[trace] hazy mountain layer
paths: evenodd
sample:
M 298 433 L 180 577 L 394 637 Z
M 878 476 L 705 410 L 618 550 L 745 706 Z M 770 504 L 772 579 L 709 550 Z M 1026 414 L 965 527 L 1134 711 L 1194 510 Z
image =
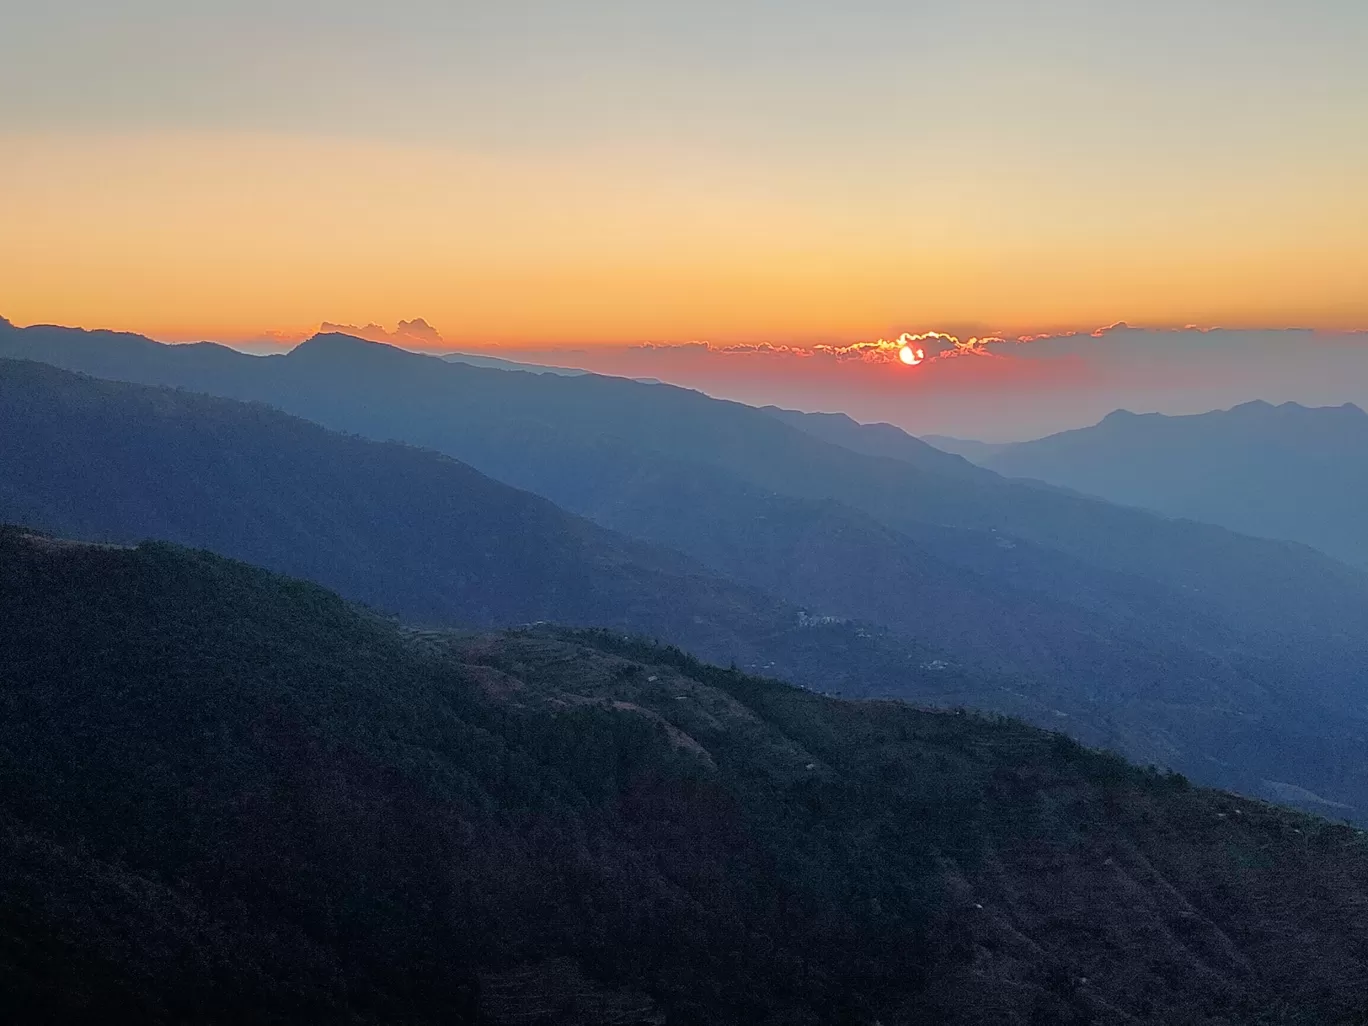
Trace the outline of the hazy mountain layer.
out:
M 928 434 L 920 436 L 920 440 L 946 453 L 957 455 L 980 465 L 989 457 L 1012 443 L 993 443 L 950 436 Z
M 1302 542 L 1356 565 L 1368 567 L 1368 414 L 1354 405 L 1320 408 L 1252 402 L 1227 410 L 1191 416 L 1138 415 L 1120 410 L 1091 427 L 1007 446 L 975 458 L 985 466 L 1008 476 L 1035 478 L 1119 502 L 1229 527 L 1248 534 Z
M 337 428 L 434 447 L 630 535 L 677 548 L 719 574 L 806 607 L 815 616 L 854 617 L 880 626 L 898 643 L 948 653 L 948 671 L 1009 673 L 1024 682 L 1016 695 L 972 693 L 972 705 L 1020 710 L 1145 759 L 1190 769 L 1201 779 L 1260 793 L 1284 793 L 1288 782 L 1334 801 L 1368 808 L 1358 751 L 1364 731 L 1368 577 L 1299 547 L 1250 539 L 1217 528 L 1178 522 L 982 473 L 957 460 L 953 475 L 832 444 L 757 410 L 680 389 L 592 376 L 557 378 L 460 366 L 340 336 L 319 337 L 286 356 L 257 358 L 210 345 L 165 347 L 135 337 L 29 328 L 4 335 L 5 347 L 117 377 L 156 381 L 269 402 Z M 913 690 L 851 664 L 836 686 L 857 694 L 925 695 L 924 680 Z
M 683 389 L 591 375 L 569 378 L 473 368 L 339 335 L 317 337 L 283 356 L 253 357 L 214 345 L 162 346 L 140 337 L 52 328 L 0 329 L 0 351 L 116 379 L 180 386 L 235 398 L 260 400 L 333 428 L 436 448 L 509 483 L 536 491 L 575 511 L 579 501 L 605 502 L 597 475 L 685 464 L 787 496 L 850 506 L 934 549 L 937 557 L 1003 578 L 1021 571 L 1033 588 L 1071 600 L 1080 590 L 1124 588 L 1099 570 L 1155 582 L 1168 591 L 1202 590 L 1202 609 L 1266 631 L 1309 631 L 1328 641 L 1358 633 L 1360 611 L 1368 609 L 1368 578 L 1306 553 L 1197 525 L 1183 524 L 1052 490 L 980 474 L 956 460 L 957 473 L 932 472 L 901 459 L 875 457 L 822 440 L 755 409 Z M 992 536 L 1003 532 L 1019 543 L 1015 552 Z
M 843 413 L 808 413 L 769 406 L 759 409 L 772 417 L 812 435 L 850 450 L 872 456 L 891 457 L 926 471 L 982 482 L 994 480 L 974 463 L 962 457 L 948 453 L 890 424 L 862 424 Z
M 411 622 L 503 627 L 533 622 L 616 627 L 668 639 L 725 662 L 784 674 L 818 687 L 863 693 L 899 690 L 928 702 L 961 702 L 996 685 L 982 676 L 923 668 L 940 654 L 906 638 L 894 643 L 853 623 L 809 623 L 799 608 L 717 577 L 671 550 L 627 539 L 434 452 L 340 435 L 268 408 L 189 393 L 102 381 L 31 362 L 0 360 L 0 519 L 94 540 L 128 544 L 153 537 L 200 547 L 314 580 Z

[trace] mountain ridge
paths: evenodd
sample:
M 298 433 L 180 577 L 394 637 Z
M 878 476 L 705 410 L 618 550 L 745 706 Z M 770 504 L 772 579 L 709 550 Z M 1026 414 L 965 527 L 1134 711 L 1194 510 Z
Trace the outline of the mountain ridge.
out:
M 757 668 L 769 663 L 808 683 L 836 683 L 853 671 L 878 679 L 897 665 L 900 679 L 944 688 L 955 676 L 934 681 L 917 668 L 940 653 L 907 641 L 888 647 L 856 624 L 827 627 L 820 640 L 802 626 L 799 607 L 717 577 L 675 551 L 626 538 L 563 510 L 539 496 L 501 484 L 448 457 L 402 444 L 348 438 L 270 408 L 166 389 L 107 382 L 31 362 L 0 360 L 0 428 L 8 442 L 0 454 L 0 517 L 75 536 L 128 543 L 156 537 L 247 559 L 336 588 L 353 598 L 412 621 L 490 627 L 542 620 L 585 626 L 612 626 L 667 638 L 719 659 Z
M 1256 400 L 1227 409 L 1184 415 L 1115 411 L 1095 425 L 1008 446 L 978 456 L 984 466 L 1013 476 L 1034 478 L 1118 502 L 1154 510 L 1165 515 L 1218 524 L 1253 535 L 1301 542 L 1360 568 L 1368 567 L 1368 532 L 1360 516 L 1368 502 L 1368 414 L 1353 403 L 1322 407 Z

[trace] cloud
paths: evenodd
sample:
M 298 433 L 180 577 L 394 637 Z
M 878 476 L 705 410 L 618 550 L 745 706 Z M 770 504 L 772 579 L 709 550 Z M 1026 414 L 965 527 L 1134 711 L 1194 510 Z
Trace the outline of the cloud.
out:
M 651 343 L 601 349 L 599 353 L 642 354 L 665 356 L 754 357 L 774 363 L 784 362 L 878 364 L 898 363 L 900 349 L 906 346 L 925 353 L 922 366 L 961 357 L 1009 357 L 1041 361 L 1066 357 L 1086 359 L 1096 364 L 1156 368 L 1162 364 L 1179 373 L 1186 362 L 1195 366 L 1211 360 L 1236 364 L 1243 360 L 1274 362 L 1289 357 L 1303 346 L 1351 342 L 1368 334 L 1368 330 L 1328 333 L 1298 327 L 1260 330 L 1222 328 L 1218 326 L 1142 327 L 1119 321 L 1091 330 L 1058 331 L 1013 336 L 990 334 L 963 337 L 941 331 L 905 332 L 894 338 L 838 344 L 795 345 L 771 342 L 724 344 L 696 341 L 681 343 Z
M 899 353 L 904 346 L 924 351 L 928 360 L 950 356 L 986 354 L 990 345 L 1009 341 L 996 336 L 961 338 L 947 333 L 930 331 L 921 333 L 906 332 L 895 338 L 853 342 L 848 344 L 816 344 L 804 346 L 770 342 L 725 344 L 696 341 L 680 343 L 642 343 L 626 347 L 631 352 L 734 356 L 757 356 L 843 363 L 854 362 L 879 364 L 899 362 Z
M 320 333 L 338 333 L 350 335 L 372 341 L 404 346 L 417 346 L 421 348 L 435 348 L 445 345 L 444 338 L 422 317 L 407 321 L 400 320 L 395 330 L 391 333 L 378 324 L 370 323 L 362 327 L 324 322 L 319 328 Z

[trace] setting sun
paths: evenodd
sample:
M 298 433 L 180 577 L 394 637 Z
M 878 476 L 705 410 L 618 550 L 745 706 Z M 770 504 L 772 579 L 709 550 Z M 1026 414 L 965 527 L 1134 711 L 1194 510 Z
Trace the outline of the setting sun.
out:
M 915 348 L 910 345 L 903 345 L 899 351 L 899 358 L 903 364 L 914 366 L 921 363 L 925 356 L 924 350 L 920 348 Z

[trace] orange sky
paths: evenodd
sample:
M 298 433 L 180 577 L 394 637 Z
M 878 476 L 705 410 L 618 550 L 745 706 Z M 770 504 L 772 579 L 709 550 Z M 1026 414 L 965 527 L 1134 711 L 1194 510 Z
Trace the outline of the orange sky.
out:
M 642 340 L 854 340 L 915 328 L 968 326 L 1011 333 L 1097 325 L 1121 319 L 1154 324 L 1303 325 L 1340 329 L 1368 324 L 1368 191 L 1359 177 L 1324 168 L 1289 190 L 1253 181 L 1196 198 L 1195 187 L 1168 180 L 1141 182 L 1121 207 L 1100 191 L 985 169 L 915 183 L 869 180 L 858 198 L 834 199 L 798 172 L 778 182 L 758 168 L 729 169 L 603 152 L 565 160 L 552 173 L 534 162 L 471 156 L 447 149 L 257 136 L 103 136 L 0 139 L 8 158 L 0 168 L 0 313 L 19 323 L 41 321 L 134 330 L 162 338 L 248 339 L 269 330 L 305 334 L 323 320 L 362 323 L 423 316 L 455 344 L 584 343 Z
M 1148 5 L 1041 3 L 778 5 L 757 0 L 671 5 L 582 4 L 571 19 L 555 4 L 451 6 L 397 0 L 394 10 L 342 0 L 322 22 L 303 0 L 186 5 L 147 0 L 133 14 L 109 5 L 63 0 L 83 8 L 77 20 L 35 6 L 0 41 L 0 314 L 20 324 L 42 321 L 140 331 L 164 339 L 306 336 L 321 321 L 388 324 L 421 315 L 455 345 L 595 344 L 647 340 L 845 342 L 931 328 L 1014 334 L 1113 323 L 1368 326 L 1368 131 L 1363 116 L 1368 15 L 1362 5 L 1154 1 Z

